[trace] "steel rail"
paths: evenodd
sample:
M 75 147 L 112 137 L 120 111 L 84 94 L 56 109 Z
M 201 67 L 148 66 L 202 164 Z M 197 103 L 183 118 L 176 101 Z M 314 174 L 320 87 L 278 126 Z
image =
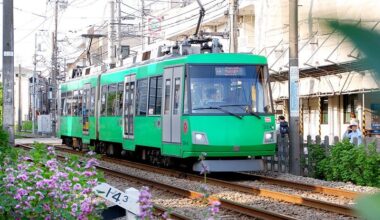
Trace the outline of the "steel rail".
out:
M 117 171 L 107 168 L 103 166 L 97 166 L 98 169 L 103 171 L 111 175 L 121 178 L 128 179 L 144 184 L 157 188 L 171 192 L 176 194 L 182 196 L 192 199 L 197 199 L 204 198 L 204 194 L 195 191 L 189 190 L 184 189 L 152 180 L 126 173 Z M 221 207 L 238 213 L 252 217 L 263 219 L 294 219 L 292 217 L 268 211 L 263 209 L 245 205 L 228 200 L 212 196 L 208 197 L 208 201 L 218 201 L 221 203 Z
M 310 191 L 324 194 L 352 199 L 355 199 L 357 198 L 362 194 L 357 192 L 341 189 L 324 186 L 301 183 L 288 180 L 281 179 L 260 175 L 252 174 L 248 174 L 244 173 L 243 175 L 245 175 L 253 177 L 254 179 L 266 182 L 277 185 L 284 186 L 297 189 Z
M 234 183 L 218 179 L 207 177 L 207 183 L 217 186 L 220 186 L 246 193 L 278 200 L 309 207 L 319 209 L 344 215 L 356 217 L 354 211 L 348 206 L 336 204 L 308 198 L 296 195 L 289 194 L 266 189 Z M 159 168 L 152 166 L 113 158 L 103 157 L 102 160 L 112 163 L 116 163 L 122 165 L 129 166 L 134 168 L 141 169 L 165 175 L 169 175 L 180 178 L 196 181 L 203 181 L 203 177 L 201 176 L 163 168 Z M 288 181 L 284 181 L 274 178 L 262 179 L 270 183 L 297 189 L 305 190 L 337 196 L 351 195 L 347 198 L 357 197 L 358 193 L 344 190 L 320 186 L 311 185 Z M 272 179 L 272 183 L 268 181 Z
M 266 189 L 234 183 L 214 178 L 207 177 L 207 183 L 228 188 L 242 192 L 259 196 L 270 198 L 275 200 L 288 202 L 294 204 L 310 207 L 344 215 L 356 217 L 355 211 L 348 206 L 331 203 L 299 196 Z M 239 175 L 260 180 L 269 183 L 296 189 L 303 190 L 335 196 L 341 196 L 352 199 L 360 195 L 359 193 L 345 190 L 322 186 L 301 183 L 257 175 L 242 173 L 238 173 Z M 203 181 L 203 177 L 189 173 L 185 173 L 180 171 L 161 168 L 145 164 L 107 157 L 102 157 L 101 160 L 108 162 L 127 166 L 157 173 L 165 175 L 169 175 L 174 177 L 196 181 Z M 58 147 L 67 152 L 71 153 L 82 154 L 79 152 L 73 151 L 69 149 Z

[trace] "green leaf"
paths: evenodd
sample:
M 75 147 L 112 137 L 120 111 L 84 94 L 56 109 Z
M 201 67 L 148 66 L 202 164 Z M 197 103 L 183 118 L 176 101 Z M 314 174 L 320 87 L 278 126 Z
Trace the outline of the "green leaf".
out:
M 377 194 L 363 197 L 358 199 L 357 203 L 355 207 L 360 216 L 364 219 L 371 220 L 378 220 L 380 215 L 380 208 L 379 210 L 380 204 L 380 193 Z
M 367 56 L 363 61 L 369 67 L 374 69 L 377 73 L 377 77 L 380 78 L 380 64 L 379 60 L 380 56 L 378 52 L 380 49 L 380 33 L 375 32 L 367 28 L 359 27 L 353 24 L 344 23 L 336 21 L 330 21 L 329 24 L 332 28 L 335 28 L 349 38 L 357 47 L 361 51 Z

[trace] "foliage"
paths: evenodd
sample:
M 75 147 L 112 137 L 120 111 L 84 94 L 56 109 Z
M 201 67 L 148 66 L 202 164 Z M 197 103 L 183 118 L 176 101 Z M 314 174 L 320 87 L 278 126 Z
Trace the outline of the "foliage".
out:
M 0 84 L 0 107 L 1 105 L 0 112 L 0 127 L 2 127 L 3 114 L 2 110 L 3 112 L 3 107 L 2 109 L 3 103 L 3 86 L 1 82 Z
M 380 208 L 379 210 L 380 204 L 380 193 L 377 193 L 377 194 L 363 197 L 358 199 L 356 204 L 355 207 L 357 211 L 362 218 L 363 219 L 371 220 L 375 220 L 379 219 L 380 213 Z
M 326 152 L 324 148 L 320 145 L 316 144 L 313 144 L 308 146 L 308 163 L 309 176 L 311 176 L 317 178 L 322 178 L 323 174 L 321 170 L 319 168 L 319 163 L 326 158 Z
M 362 27 L 357 26 L 353 24 L 344 23 L 336 21 L 331 21 L 329 24 L 331 27 L 342 33 L 352 41 L 358 48 L 362 52 L 366 55 L 364 62 L 367 66 L 374 69 L 378 74 L 378 79 L 380 74 L 380 62 L 378 62 L 379 58 L 378 50 L 380 49 L 380 34 L 375 32 L 368 28 Z
M 317 177 L 332 181 L 330 180 L 347 182 L 349 181 L 360 185 L 375 186 L 380 187 L 380 154 L 376 151 L 376 147 L 373 143 L 366 147 L 362 145 L 358 146 L 351 144 L 347 139 L 342 142 L 340 142 L 331 148 L 331 153 L 324 158 L 321 155 L 320 149 L 315 151 L 316 158 L 312 160 L 316 160 L 315 169 L 315 173 Z
M 25 131 L 32 131 L 32 125 L 33 127 L 32 121 L 23 121 L 22 124 L 22 130 Z M 37 128 L 37 122 L 35 125 L 35 128 Z
M 9 147 L 1 149 L 13 153 L 3 156 L 0 166 L 0 205 L 0 219 L 89 219 L 100 219 L 98 213 L 104 205 L 96 196 L 91 189 L 100 182 L 104 181 L 103 174 L 97 172 L 95 166 L 98 161 L 94 158 L 87 158 L 83 164 L 78 157 L 71 157 L 59 162 L 55 154 L 54 148 L 39 144 L 35 144 L 34 149 L 28 152 Z

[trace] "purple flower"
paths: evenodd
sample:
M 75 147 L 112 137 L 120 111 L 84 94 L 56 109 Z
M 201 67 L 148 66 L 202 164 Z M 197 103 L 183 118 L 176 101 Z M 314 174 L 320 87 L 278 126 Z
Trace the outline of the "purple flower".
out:
M 81 204 L 81 210 L 83 214 L 88 214 L 92 212 L 91 202 L 90 198 L 86 198 Z
M 89 180 L 87 183 L 88 185 L 93 186 L 97 185 L 97 180 L 95 179 L 93 180 Z
M 22 159 L 25 161 L 32 161 L 32 159 L 30 157 L 26 156 L 25 155 Z
M 210 211 L 212 216 L 216 215 L 219 211 L 219 208 L 221 204 L 219 201 L 212 201 L 211 203 L 211 207 L 209 209 Z
M 96 175 L 96 172 L 86 171 L 82 173 L 84 175 L 88 177 Z
M 65 167 L 65 170 L 69 172 L 73 172 L 73 168 L 72 170 L 70 167 Z
M 78 182 L 79 180 L 79 178 L 77 177 L 73 177 L 73 181 Z
M 78 204 L 74 203 L 71 207 L 71 212 L 75 213 L 76 211 L 77 213 L 78 208 Z
M 93 151 L 89 151 L 87 154 L 88 156 L 92 156 L 97 154 Z
M 17 179 L 21 179 L 22 181 L 26 181 L 28 178 L 29 177 L 25 174 L 21 174 L 17 176 Z
M 57 176 L 60 177 L 67 179 L 66 178 L 68 177 L 68 173 L 60 172 L 58 172 Z
M 81 185 L 77 183 L 77 184 L 74 185 L 73 189 L 78 191 L 81 190 Z
M 39 191 L 38 191 L 34 194 L 37 195 L 38 195 L 40 200 L 44 199 L 44 195 Z
M 48 155 L 55 155 L 55 151 L 53 146 L 49 146 L 47 149 L 48 151 Z
M 147 219 L 145 218 L 151 219 L 153 218 L 152 211 L 153 205 L 151 201 L 151 197 L 152 197 L 151 193 L 149 192 L 149 188 L 144 186 L 140 191 L 139 199 L 138 201 L 140 205 L 140 215 L 137 217 L 140 217 L 142 219 Z
M 92 190 L 89 188 L 85 188 L 82 192 L 82 194 L 89 194 Z
M 28 194 L 28 191 L 22 188 L 20 188 L 19 190 L 18 188 L 16 195 L 13 197 L 17 200 L 21 200 L 22 197 Z
M 12 183 L 14 183 L 15 179 L 15 177 L 11 174 L 10 173 L 7 177 L 8 181 Z
M 63 182 L 61 186 L 61 190 L 64 191 L 70 191 L 70 188 L 72 184 L 71 181 L 67 180 Z
M 94 158 L 90 158 L 92 159 L 88 160 L 85 167 L 86 169 L 91 168 L 95 166 L 98 166 L 99 165 L 98 161 Z
M 50 168 L 50 170 L 56 169 L 58 165 L 56 160 L 54 159 L 50 159 L 52 160 L 48 160 L 46 163 L 46 166 Z
M 43 207 L 44 210 L 49 212 L 51 210 L 49 205 L 46 203 L 45 204 L 44 202 Z M 45 217 L 45 219 L 46 219 L 46 218 Z
M 209 173 L 209 168 L 202 160 L 201 163 L 202 168 L 200 172 L 200 174 Z

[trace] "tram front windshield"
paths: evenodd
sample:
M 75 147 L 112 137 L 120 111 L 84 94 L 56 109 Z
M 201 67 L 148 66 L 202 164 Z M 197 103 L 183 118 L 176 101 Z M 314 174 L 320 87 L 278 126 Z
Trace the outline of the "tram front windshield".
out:
M 190 99 L 189 108 L 185 102 L 185 111 L 191 109 L 191 114 L 225 114 L 226 112 L 235 114 L 260 113 L 271 113 L 271 104 L 268 83 L 268 75 L 266 72 L 266 67 L 262 65 L 189 65 L 188 71 L 189 81 L 189 88 L 186 94 L 191 94 L 186 98 Z

